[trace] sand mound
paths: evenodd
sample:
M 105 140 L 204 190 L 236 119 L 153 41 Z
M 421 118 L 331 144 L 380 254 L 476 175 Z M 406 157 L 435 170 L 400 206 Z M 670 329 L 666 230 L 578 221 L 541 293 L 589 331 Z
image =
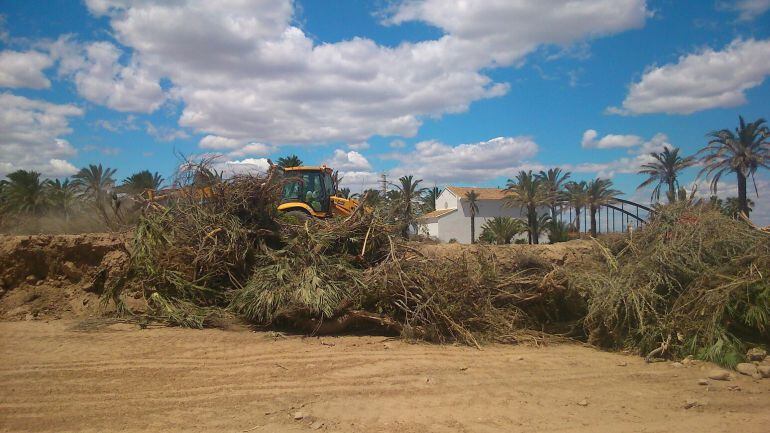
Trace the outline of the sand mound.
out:
M 98 233 L 94 234 L 62 235 L 0 236 L 0 319 L 5 320 L 87 317 L 99 312 L 99 296 L 106 284 L 124 272 L 129 257 L 126 244 L 128 238 L 125 234 Z

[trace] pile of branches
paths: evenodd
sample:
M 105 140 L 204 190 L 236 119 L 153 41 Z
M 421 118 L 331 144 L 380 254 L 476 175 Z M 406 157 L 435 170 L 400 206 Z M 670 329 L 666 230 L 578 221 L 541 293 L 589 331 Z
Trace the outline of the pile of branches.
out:
M 374 327 L 413 338 L 478 345 L 484 341 L 541 340 L 550 325 L 582 317 L 567 306 L 576 304 L 568 296 L 564 278 L 549 264 L 525 254 L 514 265 L 503 269 L 491 253 L 459 258 L 428 257 L 400 238 L 401 228 L 397 221 L 374 209 L 359 211 L 346 218 L 300 220 L 276 212 L 282 181 L 270 176 L 243 175 L 224 180 L 204 164 L 189 164 L 178 176 L 177 187 L 190 193 L 177 195 L 173 202 L 150 206 L 141 218 L 133 240 L 130 270 L 122 284 L 109 288 L 104 299 L 113 299 L 124 314 L 131 314 L 121 303 L 121 292 L 129 288 L 141 293 L 147 303 L 146 319 L 188 327 L 215 326 L 223 316 L 234 315 L 261 327 L 286 327 L 315 334 L 341 332 L 354 327 Z M 206 188 L 205 198 L 195 192 Z
M 570 272 L 570 285 L 586 294 L 589 304 L 584 324 L 592 343 L 612 348 L 632 348 L 643 354 L 673 357 L 694 356 L 728 366 L 741 362 L 748 345 L 763 345 L 770 340 L 770 236 L 742 221 L 729 218 L 711 206 L 682 203 L 664 207 L 645 228 L 629 238 L 615 251 L 602 247 L 604 258 L 596 267 Z

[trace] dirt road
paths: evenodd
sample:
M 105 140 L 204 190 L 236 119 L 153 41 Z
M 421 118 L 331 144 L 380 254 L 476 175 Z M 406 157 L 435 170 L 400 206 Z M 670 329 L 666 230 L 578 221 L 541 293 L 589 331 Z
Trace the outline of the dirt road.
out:
M 767 432 L 770 425 L 770 380 L 755 381 L 747 377 L 702 386 L 697 383 L 713 366 L 702 365 L 675 367 L 669 363 L 645 364 L 641 358 L 603 352 L 576 345 L 556 345 L 544 348 L 493 346 L 481 351 L 469 348 L 406 343 L 378 337 L 307 338 L 244 331 L 192 330 L 166 328 L 140 330 L 134 325 L 117 324 L 97 331 L 73 331 L 73 322 L 0 322 L 0 431 L 173 431 L 278 432 L 282 431 L 411 432 Z M 695 406 L 685 410 L 688 400 Z

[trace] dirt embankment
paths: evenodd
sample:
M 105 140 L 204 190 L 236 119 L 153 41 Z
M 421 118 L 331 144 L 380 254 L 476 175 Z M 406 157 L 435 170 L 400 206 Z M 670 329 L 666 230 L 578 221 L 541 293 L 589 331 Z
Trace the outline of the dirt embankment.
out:
M 125 234 L 97 233 L 96 234 L 62 235 L 0 236 L 0 320 L 40 319 L 86 317 L 100 312 L 98 299 L 105 286 L 124 271 L 128 258 Z
M 20 320 L 74 318 L 88 317 L 105 311 L 99 306 L 99 294 L 125 272 L 129 257 L 129 235 L 118 233 L 93 233 L 77 235 L 0 236 L 0 320 Z M 512 245 L 490 246 L 450 244 L 414 244 L 414 248 L 427 256 L 459 258 L 464 254 L 493 254 L 501 264 L 513 266 L 536 257 L 558 266 L 586 258 L 592 252 L 592 241 L 577 240 L 553 245 Z M 133 302 L 130 298 L 126 300 L 130 308 L 143 309 L 139 301 Z

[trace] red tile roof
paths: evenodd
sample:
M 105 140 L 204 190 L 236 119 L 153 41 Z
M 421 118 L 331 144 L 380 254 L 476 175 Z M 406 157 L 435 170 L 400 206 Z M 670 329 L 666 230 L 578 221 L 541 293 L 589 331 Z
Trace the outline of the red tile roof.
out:
M 443 216 L 453 212 L 457 210 L 458 209 L 442 209 L 438 210 L 435 210 L 419 217 L 418 219 L 422 219 L 439 218 Z
M 473 190 L 478 194 L 480 200 L 502 200 L 507 197 L 507 193 L 503 189 L 495 188 L 462 187 L 452 186 L 448 186 L 445 188 L 464 201 L 467 193 Z

